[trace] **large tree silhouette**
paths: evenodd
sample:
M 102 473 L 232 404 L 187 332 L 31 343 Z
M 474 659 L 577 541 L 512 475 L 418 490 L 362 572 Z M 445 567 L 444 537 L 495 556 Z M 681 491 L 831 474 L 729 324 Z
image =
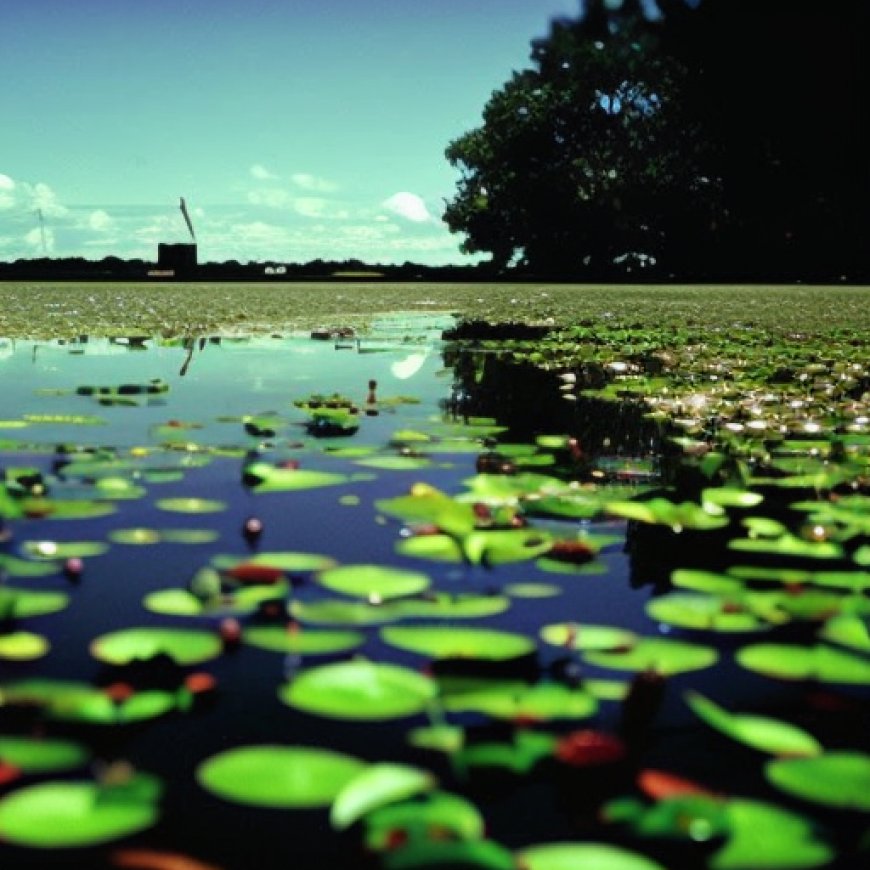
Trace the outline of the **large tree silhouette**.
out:
M 554 22 L 548 37 L 533 44 L 530 68 L 518 72 L 486 103 L 482 126 L 451 142 L 445 154 L 462 175 L 444 216 L 451 230 L 465 233 L 464 250 L 491 253 L 497 266 L 515 263 L 537 274 L 576 278 L 647 274 L 651 277 L 753 279 L 867 277 L 864 239 L 868 230 L 865 104 L 859 55 L 866 17 L 860 0 L 707 0 L 691 4 L 676 0 L 619 3 L 589 0 L 582 18 Z

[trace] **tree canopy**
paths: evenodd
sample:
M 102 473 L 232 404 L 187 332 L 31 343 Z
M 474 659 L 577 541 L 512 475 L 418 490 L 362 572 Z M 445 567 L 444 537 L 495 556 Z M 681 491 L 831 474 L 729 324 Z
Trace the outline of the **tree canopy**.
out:
M 859 46 L 866 28 L 860 0 L 828 0 L 824 3 L 780 0 L 659 0 L 658 4 L 636 0 L 588 0 L 580 18 L 555 20 L 547 37 L 532 44 L 531 66 L 512 75 L 484 106 L 482 125 L 450 142 L 445 155 L 460 171 L 456 194 L 446 205 L 444 219 L 452 231 L 464 233 L 463 251 L 490 253 L 496 266 L 514 265 L 541 276 L 580 278 L 631 277 L 748 280 L 868 278 L 865 238 L 868 230 L 865 104 L 859 97 Z

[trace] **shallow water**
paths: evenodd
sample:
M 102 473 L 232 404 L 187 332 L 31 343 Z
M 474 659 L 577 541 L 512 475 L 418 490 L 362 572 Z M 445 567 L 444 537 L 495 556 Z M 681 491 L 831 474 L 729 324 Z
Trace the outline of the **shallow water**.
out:
M 45 635 L 53 646 L 47 657 L 31 662 L 2 662 L 2 684 L 33 676 L 61 677 L 105 684 L 113 675 L 90 656 L 89 643 L 103 633 L 135 625 L 184 625 L 217 628 L 218 620 L 158 616 L 142 608 L 143 595 L 184 584 L 217 553 L 244 557 L 257 550 L 325 553 L 344 564 L 374 563 L 426 570 L 438 591 L 496 592 L 517 581 L 557 584 L 561 593 L 555 598 L 515 599 L 507 613 L 473 622 L 535 636 L 543 624 L 568 620 L 617 625 L 647 634 L 663 632 L 643 614 L 649 588 L 631 588 L 621 542 L 608 546 L 597 560 L 602 573 L 579 576 L 547 574 L 530 562 L 490 569 L 421 562 L 394 554 L 402 525 L 379 515 L 374 501 L 402 494 L 420 480 L 454 494 L 474 472 L 476 453 L 438 453 L 430 466 L 412 470 L 377 470 L 327 453 L 327 446 L 369 445 L 385 450 L 395 430 L 428 428 L 451 420 L 443 408 L 454 387 L 453 370 L 445 367 L 440 334 L 444 319 L 409 317 L 381 321 L 362 342 L 315 341 L 307 337 L 204 340 L 170 347 L 147 341 L 143 347 L 105 339 L 70 342 L 5 342 L 0 359 L 0 465 L 6 468 L 36 466 L 57 495 L 76 484 L 52 473 L 58 444 L 105 449 L 125 459 L 138 447 L 143 498 L 117 502 L 117 513 L 91 520 L 23 519 L 9 522 L 13 537 L 2 550 L 17 555 L 23 541 L 105 540 L 117 528 L 196 528 L 216 531 L 214 543 L 137 545 L 113 543 L 104 555 L 86 559 L 82 581 L 72 586 L 61 576 L 8 582 L 12 587 L 67 590 L 71 604 L 61 613 L 25 619 L 26 629 Z M 441 778 L 443 788 L 472 796 L 485 816 L 491 838 L 511 848 L 549 840 L 603 836 L 585 807 L 580 810 L 547 781 L 510 778 L 490 787 L 462 780 L 439 755 L 409 748 L 404 734 L 425 717 L 373 724 L 331 720 L 294 710 L 279 701 L 275 689 L 299 662 L 244 645 L 199 668 L 215 675 L 220 689 L 212 706 L 186 714 L 176 713 L 115 734 L 99 726 L 40 725 L 50 734 L 73 734 L 105 760 L 122 759 L 165 780 L 161 819 L 155 827 L 125 840 L 121 845 L 180 851 L 227 869 L 346 866 L 359 860 L 355 844 L 330 832 L 325 811 L 295 811 L 246 808 L 207 794 L 194 780 L 201 761 L 226 748 L 261 743 L 325 746 L 371 761 L 401 761 L 429 768 Z M 775 689 L 726 662 L 708 672 L 672 679 L 648 759 L 649 765 L 671 765 L 764 790 L 751 772 L 727 769 L 729 759 L 705 755 L 705 736 L 679 698 L 689 684 L 739 707 L 763 691 L 790 704 L 790 689 Z M 379 416 L 362 416 L 358 433 L 349 438 L 311 438 L 293 401 L 314 392 L 345 394 L 364 404 L 369 379 L 377 380 L 379 398 L 410 396 L 416 403 L 383 407 Z M 302 468 L 350 474 L 343 485 L 295 492 L 255 494 L 241 480 L 245 452 L 255 450 L 268 458 L 297 460 Z M 0 844 L 4 867 L 109 866 L 115 844 L 91 848 L 48 852 Z M 81 385 L 143 384 L 154 380 L 168 383 L 168 391 L 130 406 L 106 406 L 74 392 Z M 173 496 L 221 500 L 227 509 L 215 514 L 181 515 L 162 511 L 155 501 Z M 420 669 L 420 656 L 387 648 L 370 627 L 360 655 Z M 269 414 L 280 418 L 274 434 L 252 436 L 245 431 L 243 417 Z M 605 702 L 591 725 L 612 730 L 619 721 L 618 704 Z M 253 546 L 240 534 L 246 518 L 261 518 L 265 531 Z M 22 724 L 0 705 L 0 733 L 16 733 Z M 538 643 L 538 659 L 543 670 L 560 657 L 560 650 Z M 183 471 L 179 480 L 146 483 L 147 470 Z M 326 596 L 309 582 L 295 592 L 302 601 Z M 623 534 L 622 523 L 592 523 L 591 531 Z M 96 416 L 94 426 L 58 421 L 60 415 Z M 577 523 L 538 523 L 543 528 L 577 529 Z M 311 657 L 301 668 L 324 661 Z

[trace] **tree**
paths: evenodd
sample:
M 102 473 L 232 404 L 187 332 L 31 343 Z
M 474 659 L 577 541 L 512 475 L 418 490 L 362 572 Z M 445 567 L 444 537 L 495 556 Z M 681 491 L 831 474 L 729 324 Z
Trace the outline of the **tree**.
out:
M 447 203 L 444 218 L 452 231 L 465 233 L 464 252 L 490 252 L 497 267 L 515 264 L 539 274 L 558 276 L 611 276 L 639 270 L 662 272 L 678 256 L 685 258 L 685 243 L 706 237 L 720 210 L 719 180 L 706 169 L 713 164 L 708 143 L 683 105 L 689 71 L 676 59 L 659 50 L 659 26 L 643 16 L 639 4 L 627 4 L 615 11 L 600 3 L 579 20 L 555 20 L 547 38 L 533 44 L 533 67 L 515 73 L 507 84 L 492 94 L 483 112 L 483 125 L 450 143 L 445 156 L 461 173 L 455 197 Z
M 861 0 L 588 0 L 581 18 L 555 21 L 547 38 L 533 44 L 530 68 L 517 72 L 485 105 L 482 125 L 449 144 L 446 158 L 461 171 L 455 196 L 446 205 L 444 217 L 451 231 L 464 233 L 463 251 L 491 253 L 496 267 L 516 264 L 537 274 L 574 278 L 606 278 L 625 274 L 711 280 L 870 280 L 867 239 L 870 234 L 870 102 L 866 97 L 866 47 L 870 4 Z

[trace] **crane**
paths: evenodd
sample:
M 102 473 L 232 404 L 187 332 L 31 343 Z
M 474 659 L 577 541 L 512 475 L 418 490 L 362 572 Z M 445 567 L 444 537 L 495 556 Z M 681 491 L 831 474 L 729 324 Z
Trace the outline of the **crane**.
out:
M 185 200 L 182 196 L 180 199 L 180 209 L 184 218 L 192 239 L 195 244 L 196 239 L 191 219 L 189 215 Z

